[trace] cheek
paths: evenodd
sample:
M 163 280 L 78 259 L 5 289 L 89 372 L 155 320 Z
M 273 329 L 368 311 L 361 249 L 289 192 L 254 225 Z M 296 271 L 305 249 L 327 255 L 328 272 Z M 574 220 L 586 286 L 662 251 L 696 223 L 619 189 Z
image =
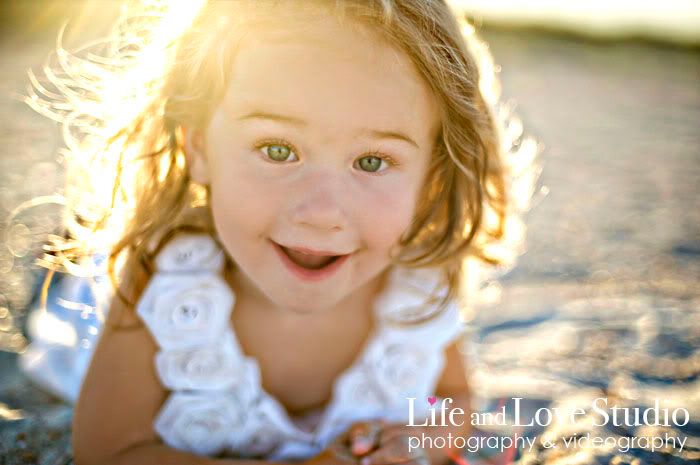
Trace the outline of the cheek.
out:
M 410 225 L 414 215 L 414 207 L 417 194 L 415 189 L 409 187 L 411 183 L 404 183 L 401 185 L 397 184 L 386 189 L 359 205 L 358 218 L 362 218 L 363 227 L 368 245 L 375 248 L 388 248 L 398 241 L 401 236 Z
M 227 235 L 255 234 L 272 223 L 278 211 L 277 195 L 273 192 L 269 183 L 263 183 L 236 166 L 218 166 L 213 174 L 211 182 L 212 210 L 217 227 L 221 229 L 220 233 Z

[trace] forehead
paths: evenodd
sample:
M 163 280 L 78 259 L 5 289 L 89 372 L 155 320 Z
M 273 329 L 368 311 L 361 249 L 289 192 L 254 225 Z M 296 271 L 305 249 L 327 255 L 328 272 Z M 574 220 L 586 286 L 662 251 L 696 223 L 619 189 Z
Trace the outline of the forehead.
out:
M 339 21 L 334 15 L 292 12 L 278 16 L 274 21 L 254 22 L 247 26 L 238 44 L 233 61 L 229 86 L 224 101 L 227 108 L 238 113 L 254 110 L 274 110 L 301 117 L 316 125 L 325 125 L 329 130 L 353 126 L 389 128 L 412 132 L 416 138 L 429 139 L 439 123 L 438 111 L 434 97 L 406 54 L 383 40 L 379 33 L 359 24 Z

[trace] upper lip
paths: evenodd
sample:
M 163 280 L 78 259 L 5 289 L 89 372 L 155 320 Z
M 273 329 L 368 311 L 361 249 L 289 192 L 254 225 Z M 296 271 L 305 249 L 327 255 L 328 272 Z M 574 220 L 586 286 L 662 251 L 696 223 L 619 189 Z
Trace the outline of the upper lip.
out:
M 340 253 L 331 251 L 311 249 L 306 247 L 288 246 L 278 243 L 277 244 L 284 248 L 303 253 L 311 255 L 320 256 L 340 256 L 348 254 L 346 253 Z

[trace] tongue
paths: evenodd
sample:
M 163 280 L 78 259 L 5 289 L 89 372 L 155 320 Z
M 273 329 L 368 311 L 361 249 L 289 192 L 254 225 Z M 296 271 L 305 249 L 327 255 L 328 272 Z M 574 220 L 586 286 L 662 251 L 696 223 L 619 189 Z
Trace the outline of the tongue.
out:
M 319 256 L 301 253 L 285 248 L 284 250 L 293 262 L 300 266 L 311 269 L 319 269 L 324 267 L 333 261 L 337 257 L 331 256 Z

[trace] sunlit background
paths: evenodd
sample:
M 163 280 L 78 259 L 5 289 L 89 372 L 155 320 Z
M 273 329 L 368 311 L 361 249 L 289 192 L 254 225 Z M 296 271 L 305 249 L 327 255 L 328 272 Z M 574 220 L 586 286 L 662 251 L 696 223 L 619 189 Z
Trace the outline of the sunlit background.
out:
M 606 396 L 629 406 L 649 406 L 658 398 L 663 406 L 688 408 L 694 423 L 672 433 L 688 438 L 684 452 L 635 450 L 625 454 L 594 448 L 578 456 L 514 451 L 489 457 L 469 455 L 470 463 L 635 463 L 696 463 L 700 458 L 700 108 L 700 3 L 696 0 L 639 1 L 619 0 L 576 2 L 549 0 L 452 0 L 471 17 L 500 67 L 504 98 L 513 104 L 526 132 L 540 141 L 542 173 L 527 216 L 527 247 L 514 268 L 485 283 L 479 293 L 473 326 L 472 383 L 479 410 L 494 410 L 501 398 L 526 397 L 529 408 L 576 403 L 590 405 L 589 399 Z M 58 126 L 20 101 L 28 85 L 27 69 L 40 70 L 55 43 L 60 26 L 70 17 L 63 44 L 67 48 L 104 35 L 120 8 L 117 1 L 46 1 L 4 0 L 0 18 L 0 152 L 0 456 L 8 463 L 70 464 L 70 406 L 28 380 L 17 368 L 18 354 L 28 350 L 31 314 L 44 270 L 34 264 L 49 233 L 60 233 L 64 171 L 58 152 L 62 140 Z M 54 295 L 54 306 L 61 311 L 34 323 L 58 347 L 81 348 L 85 364 L 96 332 L 77 333 L 70 322 L 91 317 L 85 308 L 72 307 L 65 295 Z M 662 430 L 632 429 L 625 431 L 599 431 L 600 435 L 653 435 Z M 491 427 L 479 434 L 512 435 L 507 428 Z M 553 425 L 547 432 L 554 434 L 563 425 Z

